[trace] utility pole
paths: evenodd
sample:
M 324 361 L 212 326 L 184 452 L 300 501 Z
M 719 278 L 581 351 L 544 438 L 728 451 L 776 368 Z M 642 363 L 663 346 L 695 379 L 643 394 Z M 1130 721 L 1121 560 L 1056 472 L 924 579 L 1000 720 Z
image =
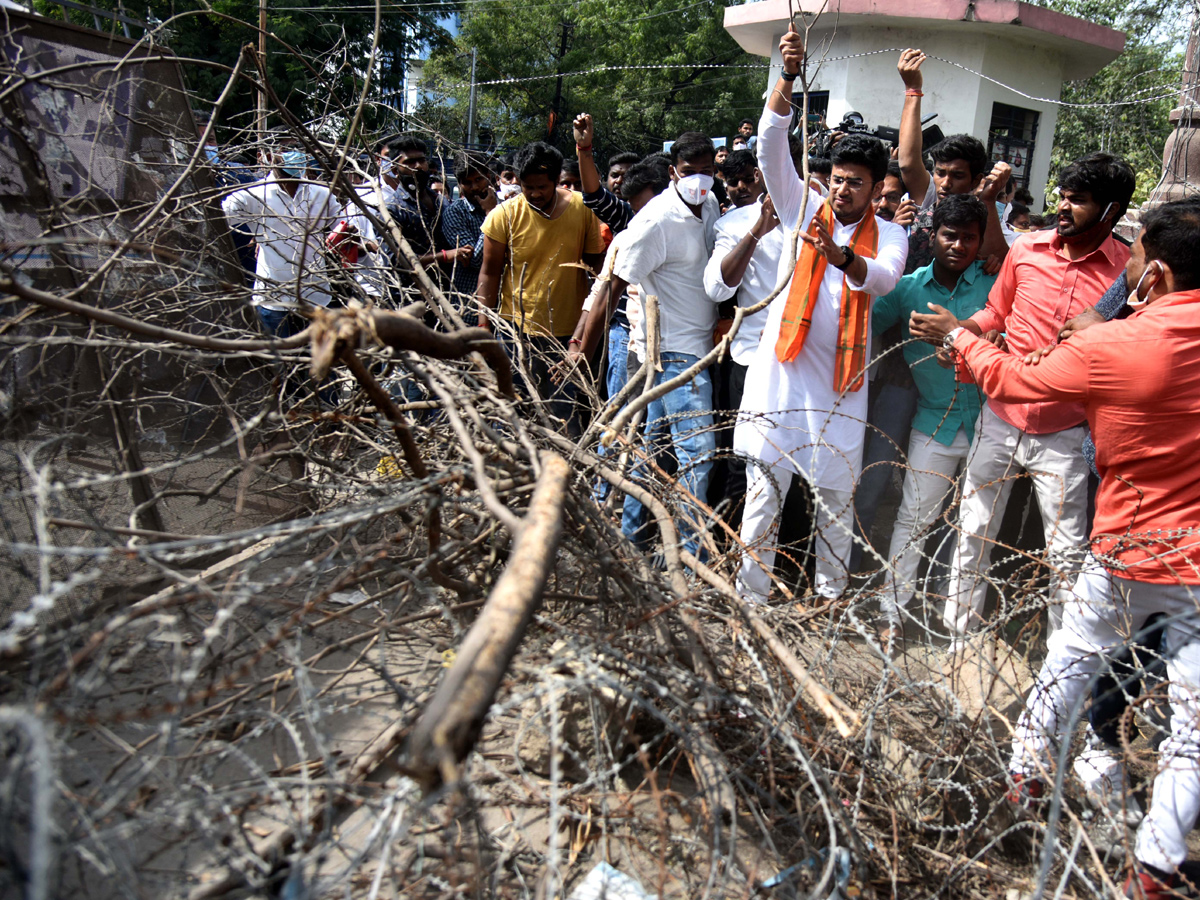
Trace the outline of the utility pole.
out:
M 559 52 L 556 61 L 556 70 L 558 74 L 555 97 L 552 104 L 551 119 L 548 129 L 548 136 L 549 142 L 552 146 L 557 144 L 557 136 L 562 117 L 563 65 L 563 61 L 569 48 L 570 35 L 574 27 L 571 23 L 563 22 L 561 26 L 562 32 Z
M 467 128 L 467 148 L 474 148 L 476 143 L 475 123 L 476 117 L 476 83 L 477 49 L 472 46 L 471 55 L 470 90 L 469 94 Z
M 1164 178 L 1148 200 L 1147 207 L 1200 194 L 1200 5 L 1193 4 L 1187 48 L 1184 57 L 1179 106 L 1171 111 L 1168 118 L 1175 127 L 1165 144 L 1163 156 Z
M 266 40 L 267 16 L 267 0 L 259 0 L 259 30 L 258 51 L 261 74 L 260 76 L 265 82 L 267 69 Z M 266 143 L 267 102 L 265 84 L 259 87 L 258 98 L 257 121 L 258 139 L 260 148 L 265 151 Z

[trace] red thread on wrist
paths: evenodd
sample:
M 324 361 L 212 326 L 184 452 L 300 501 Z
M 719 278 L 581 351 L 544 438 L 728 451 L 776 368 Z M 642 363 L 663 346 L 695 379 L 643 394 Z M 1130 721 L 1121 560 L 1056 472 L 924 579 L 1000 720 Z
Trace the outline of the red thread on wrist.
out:
M 576 146 L 577 152 L 590 152 L 592 149 L 592 145 L 582 146 L 577 144 Z
M 906 89 L 905 94 L 907 96 L 923 97 L 924 95 L 923 91 L 916 89 Z

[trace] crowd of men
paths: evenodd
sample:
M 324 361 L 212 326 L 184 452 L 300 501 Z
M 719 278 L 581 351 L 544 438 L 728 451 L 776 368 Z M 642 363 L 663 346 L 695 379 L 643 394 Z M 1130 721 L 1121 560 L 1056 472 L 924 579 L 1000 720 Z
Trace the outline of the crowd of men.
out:
M 430 170 L 427 145 L 407 134 L 378 147 L 378 173 L 346 197 L 305 177 L 306 152 L 281 140 L 269 153 L 270 176 L 227 193 L 224 214 L 254 239 L 255 303 L 265 329 L 283 337 L 304 326 L 300 309 L 338 302 L 337 280 L 313 274 L 324 245 L 341 247 L 343 272 L 364 294 L 380 298 L 424 272 L 452 298 L 465 323 L 493 330 L 515 361 L 531 410 L 578 436 L 588 414 L 578 395 L 591 365 L 601 368 L 601 391 L 614 402 L 671 381 L 646 410 L 643 438 L 627 474 L 636 483 L 671 468 L 678 498 L 674 526 L 681 546 L 700 560 L 715 546 L 742 548 L 737 591 L 753 604 L 771 604 L 779 597 L 775 560 L 789 490 L 809 492 L 813 596 L 823 603 L 842 596 L 870 536 L 875 509 L 897 463 L 904 463 L 903 489 L 879 596 L 879 638 L 890 655 L 919 629 L 966 653 L 984 615 L 990 555 L 1016 473 L 1032 480 L 1047 547 L 1047 659 L 1013 737 L 1009 800 L 1033 809 L 1057 779 L 1052 752 L 1069 734 L 1110 650 L 1157 626 L 1168 673 L 1173 716 L 1148 810 L 1139 827 L 1128 896 L 1167 897 L 1187 852 L 1185 838 L 1200 811 L 1200 622 L 1192 586 L 1200 583 L 1200 446 L 1189 429 L 1200 411 L 1200 200 L 1177 201 L 1145 212 L 1132 248 L 1113 233 L 1135 194 L 1135 175 L 1122 159 L 1096 152 L 1061 169 L 1056 209 L 1037 219 L 1029 196 L 974 135 L 951 135 L 925 153 L 921 135 L 923 53 L 905 50 L 898 65 L 904 98 L 896 151 L 869 134 L 838 135 L 827 158 L 813 158 L 794 130 L 793 84 L 805 55 L 799 34 L 781 41 L 783 71 L 758 122 L 743 120 L 729 150 L 697 131 L 680 134 L 665 154 L 618 154 L 597 165 L 591 116 L 575 119 L 576 160 L 539 141 L 500 162 L 463 151 L 454 160 L 457 200 Z M 1140 816 L 1122 762 L 1103 742 L 1104 722 L 1093 721 L 1075 771 L 1095 804 L 1129 821 Z M 930 529 L 954 517 L 940 630 L 911 606 Z M 639 553 L 652 554 L 660 534 L 641 498 L 630 493 L 620 502 L 622 530 Z M 386 260 L 382 223 L 404 235 L 413 256 Z

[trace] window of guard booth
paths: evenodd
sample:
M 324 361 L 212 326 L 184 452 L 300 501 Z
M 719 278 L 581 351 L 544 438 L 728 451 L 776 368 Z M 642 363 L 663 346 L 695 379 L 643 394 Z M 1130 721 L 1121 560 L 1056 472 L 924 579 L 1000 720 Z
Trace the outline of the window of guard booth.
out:
M 1004 161 L 1012 167 L 1012 176 L 1020 186 L 1029 188 L 1031 160 L 1034 153 L 1040 115 L 1039 111 L 994 102 L 989 130 L 989 152 L 993 162 Z

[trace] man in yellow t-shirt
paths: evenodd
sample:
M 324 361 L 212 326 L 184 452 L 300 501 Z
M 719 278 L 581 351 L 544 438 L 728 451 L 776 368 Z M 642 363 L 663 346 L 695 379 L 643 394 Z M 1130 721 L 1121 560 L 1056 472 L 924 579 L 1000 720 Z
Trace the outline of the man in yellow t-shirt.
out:
M 537 386 L 539 395 L 550 403 L 550 413 L 571 423 L 574 391 L 571 383 L 553 384 L 548 370 L 563 357 L 578 320 L 588 284 L 585 272 L 578 265 L 581 261 L 597 272 L 602 264 L 604 248 L 598 219 L 583 203 L 581 195 L 557 186 L 564 159 L 555 148 L 537 141 L 518 152 L 514 162 L 522 192 L 491 211 L 483 223 L 484 248 L 476 298 L 483 310 L 498 310 L 500 319 L 511 324 L 523 346 L 525 373 Z M 501 329 L 501 338 L 515 363 L 520 359 L 514 340 Z M 486 317 L 480 316 L 480 324 L 487 327 Z

